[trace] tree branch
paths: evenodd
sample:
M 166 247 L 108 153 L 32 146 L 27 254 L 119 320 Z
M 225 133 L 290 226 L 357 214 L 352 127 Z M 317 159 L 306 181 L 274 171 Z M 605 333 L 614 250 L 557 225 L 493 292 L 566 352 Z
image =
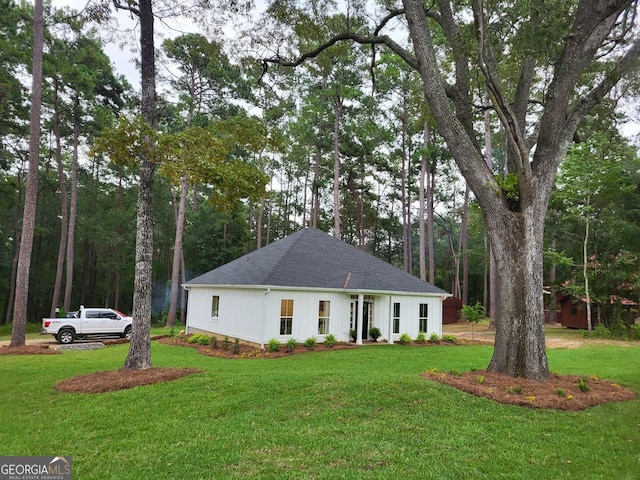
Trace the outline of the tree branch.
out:
M 115 8 L 125 10 L 130 12 L 139 17 L 140 15 L 140 11 L 136 3 L 132 0 L 127 0 L 127 4 L 125 5 L 121 3 L 120 4 L 120 0 L 112 0 Z
M 262 60 L 263 70 L 263 75 L 267 72 L 269 64 L 275 64 L 288 67 L 297 67 L 309 59 L 315 58 L 332 46 L 342 41 L 353 41 L 359 44 L 366 45 L 385 45 L 404 60 L 408 64 L 414 69 L 418 70 L 417 60 L 409 51 L 405 49 L 387 35 L 365 36 L 359 34 L 347 32 L 335 36 L 312 51 L 304 53 L 296 59 L 292 60 L 287 60 L 277 57 L 266 58 Z

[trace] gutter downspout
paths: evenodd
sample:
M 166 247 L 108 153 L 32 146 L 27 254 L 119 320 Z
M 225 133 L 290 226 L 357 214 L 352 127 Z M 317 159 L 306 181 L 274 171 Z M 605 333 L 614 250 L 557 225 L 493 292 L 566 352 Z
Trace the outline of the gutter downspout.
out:
M 266 318 L 266 298 L 272 289 L 268 288 L 263 292 L 262 305 L 262 310 L 260 330 L 260 346 L 261 350 L 265 350 L 264 341 L 265 326 Z
M 392 295 L 389 295 L 389 314 L 388 327 L 389 329 L 388 344 L 393 344 L 393 306 Z

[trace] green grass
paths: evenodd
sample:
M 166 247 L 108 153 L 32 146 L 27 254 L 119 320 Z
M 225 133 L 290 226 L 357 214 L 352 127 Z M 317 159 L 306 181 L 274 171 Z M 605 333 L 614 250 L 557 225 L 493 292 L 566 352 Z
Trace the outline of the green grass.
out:
M 68 351 L 56 356 L 0 356 L 0 402 L 3 412 L 0 434 L 0 455 L 73 455 L 74 478 L 89 479 L 386 479 L 407 478 L 426 479 L 495 478 L 514 479 L 636 479 L 640 470 L 640 400 L 609 404 L 578 412 L 545 411 L 497 404 L 421 378 L 420 373 L 431 368 L 460 371 L 486 367 L 493 349 L 484 346 L 434 347 L 373 346 L 341 351 L 322 351 L 278 359 L 227 360 L 202 356 L 193 349 L 152 343 L 154 366 L 198 367 L 204 372 L 171 382 L 104 394 L 64 394 L 53 390 L 54 383 L 74 375 L 121 368 L 129 346 L 117 345 L 94 351 Z M 595 375 L 615 381 L 640 392 L 640 346 L 548 351 L 551 369 L 560 373 Z

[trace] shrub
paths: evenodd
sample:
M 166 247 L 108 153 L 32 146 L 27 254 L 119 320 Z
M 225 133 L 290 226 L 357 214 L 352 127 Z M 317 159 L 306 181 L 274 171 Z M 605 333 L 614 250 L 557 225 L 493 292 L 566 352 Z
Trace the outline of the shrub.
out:
M 228 336 L 225 336 L 222 342 L 222 347 L 224 351 L 228 350 L 230 344 L 230 340 Z
M 424 332 L 419 332 L 417 337 L 416 340 L 417 343 L 421 343 L 422 344 L 426 342 L 426 333 Z
M 484 383 L 484 376 L 482 375 L 480 375 L 476 377 L 477 383 L 482 384 Z
M 234 355 L 238 355 L 240 350 L 240 347 L 239 338 L 235 338 L 234 344 L 233 344 L 232 348 L 232 352 Z
M 445 342 L 452 343 L 456 342 L 456 338 L 455 336 L 450 334 L 446 334 L 445 336 L 444 334 L 442 338 Z
M 272 352 L 278 352 L 280 349 L 281 344 L 280 343 L 277 339 L 273 338 L 268 341 L 267 351 Z
M 326 347 L 330 348 L 334 347 L 337 342 L 336 338 L 333 334 L 329 334 L 325 336 L 325 338 L 324 343 Z
M 561 397 L 565 397 L 567 396 L 565 390 L 560 388 L 558 388 L 555 393 Z
M 432 333 L 429 337 L 428 341 L 431 343 L 435 343 L 439 342 L 440 338 L 437 333 Z
M 580 391 L 585 392 L 585 393 L 589 391 L 589 387 L 586 380 L 585 381 L 584 377 L 581 377 L 578 383 L 578 389 L 579 387 Z
M 317 341 L 315 337 L 310 337 L 306 339 L 304 343 L 305 347 L 309 349 L 313 349 L 317 344 Z
M 369 335 L 375 343 L 376 341 L 377 343 L 377 339 L 381 336 L 381 332 L 379 328 L 377 327 L 371 327 L 369 330 Z
M 612 332 L 605 325 L 601 324 L 596 324 L 592 331 L 584 331 L 582 335 L 586 338 L 600 338 L 607 339 L 612 338 Z
M 402 345 L 410 344 L 412 341 L 411 337 L 406 333 L 404 333 L 400 336 L 399 341 L 399 343 L 404 344 Z
M 188 340 L 189 343 L 204 345 L 209 345 L 209 339 L 206 335 L 200 334 L 193 334 Z
M 293 338 L 291 338 L 287 341 L 286 346 L 287 348 L 285 349 L 289 352 L 295 350 L 297 343 L 295 339 Z
M 357 331 L 353 329 L 350 329 L 349 334 L 353 342 L 356 343 L 357 341 Z
M 628 338 L 629 340 L 633 340 L 635 341 L 640 340 L 640 325 L 638 324 L 634 324 L 629 327 Z
M 507 391 L 511 394 L 515 394 L 520 395 L 522 392 L 522 387 L 518 386 L 519 387 L 508 387 Z
M 212 348 L 217 348 L 218 346 L 218 340 L 216 336 L 211 336 L 210 339 L 210 344 Z

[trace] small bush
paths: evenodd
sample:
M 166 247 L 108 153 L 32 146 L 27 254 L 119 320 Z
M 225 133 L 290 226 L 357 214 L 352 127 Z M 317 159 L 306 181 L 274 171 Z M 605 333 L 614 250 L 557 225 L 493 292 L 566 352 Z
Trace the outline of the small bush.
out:
M 404 345 L 412 343 L 412 339 L 411 338 L 407 333 L 403 333 L 400 337 L 398 342 Z
M 218 348 L 218 340 L 216 336 L 211 336 L 210 339 L 210 344 L 212 348 Z
M 280 343 L 277 339 L 273 338 L 268 341 L 267 351 L 272 352 L 278 352 L 280 349 L 281 344 Z
M 522 392 L 522 387 L 518 386 L 519 387 L 508 387 L 507 391 L 511 394 L 515 394 L 520 395 Z
M 193 334 L 188 340 L 189 343 L 204 345 L 209 345 L 209 339 L 210 338 L 205 335 L 201 334 Z
M 440 338 L 437 333 L 432 333 L 429 337 L 428 341 L 431 343 L 438 343 L 440 339 Z
M 315 337 L 310 337 L 306 339 L 304 343 L 304 346 L 309 349 L 313 349 L 317 345 L 317 341 Z
M 297 343 L 295 339 L 293 338 L 291 338 L 287 341 L 286 346 L 286 351 L 290 352 L 294 350 L 295 350 Z
M 419 332 L 417 337 L 416 340 L 417 343 L 424 344 L 426 341 L 426 333 L 424 332 Z
M 223 350 L 227 351 L 229 347 L 230 343 L 230 340 L 228 336 L 225 336 L 222 342 L 222 346 Z
M 349 334 L 353 342 L 356 343 L 357 341 L 357 331 L 353 329 L 350 329 Z
M 377 343 L 377 339 L 381 336 L 381 332 L 379 328 L 377 327 L 371 327 L 369 330 L 369 335 L 375 343 L 376 341 Z
M 585 393 L 589 391 L 589 387 L 586 380 L 582 377 L 581 377 L 578 383 L 578 389 L 579 387 L 580 391 L 585 392 Z
M 336 337 L 332 334 L 328 334 L 325 338 L 324 343 L 326 347 L 331 348 L 335 346 L 337 342 Z
M 237 355 L 239 354 L 240 348 L 239 338 L 235 338 L 234 345 L 233 343 L 232 350 L 232 354 Z
M 597 338 L 608 339 L 612 338 L 612 332 L 605 325 L 601 324 L 596 324 L 592 331 L 584 331 L 582 335 L 586 338 Z
M 476 379 L 477 383 L 482 384 L 484 383 L 484 376 L 482 375 L 480 375 L 476 377 Z
M 443 335 L 442 339 L 446 342 L 450 343 L 454 343 L 457 340 L 455 336 L 450 334 L 445 334 L 447 335 Z
M 565 397 L 567 396 L 565 390 L 560 388 L 559 387 L 556 391 L 556 394 L 561 397 Z

